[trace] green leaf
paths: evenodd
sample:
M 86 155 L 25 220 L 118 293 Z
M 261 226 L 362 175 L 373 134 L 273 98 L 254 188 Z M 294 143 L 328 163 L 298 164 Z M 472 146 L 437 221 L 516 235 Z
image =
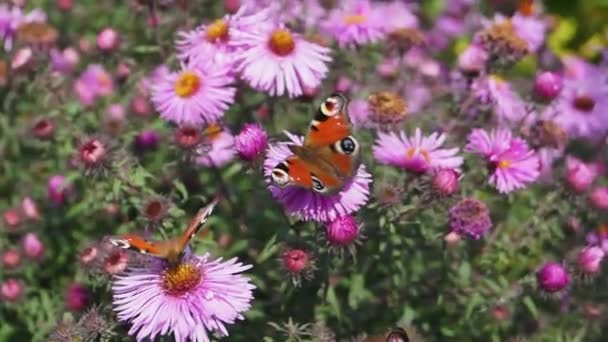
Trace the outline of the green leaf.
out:
M 265 261 L 272 256 L 278 251 L 279 247 L 276 243 L 277 235 L 275 234 L 266 244 L 264 248 L 259 254 L 256 259 L 256 263 L 259 264 L 263 263 Z
M 350 308 L 356 309 L 360 306 L 358 305 L 372 297 L 372 294 L 365 288 L 364 279 L 363 275 L 359 274 L 354 275 L 351 281 L 349 294 L 348 297 L 348 303 Z
M 459 282 L 462 284 L 468 284 L 470 280 L 471 270 L 470 264 L 467 262 L 465 262 L 460 265 L 458 272 Z
M 327 300 L 333 310 L 334 315 L 335 314 L 339 321 L 342 321 L 342 314 L 339 302 L 335 292 L 335 288 L 332 286 L 330 286 L 327 292 Z
M 182 201 L 186 201 L 188 198 L 188 192 L 185 186 L 182 181 L 176 180 L 173 183 L 177 191 L 179 192 L 182 199 Z
M 538 311 L 535 304 L 534 303 L 530 296 L 525 296 L 523 300 L 523 301 L 525 305 L 528 309 L 532 315 L 534 319 L 538 319 Z

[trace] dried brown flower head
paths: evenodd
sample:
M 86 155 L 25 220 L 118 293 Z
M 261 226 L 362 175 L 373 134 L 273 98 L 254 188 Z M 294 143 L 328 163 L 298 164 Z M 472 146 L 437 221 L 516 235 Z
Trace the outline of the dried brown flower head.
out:
M 528 129 L 528 131 L 524 132 L 530 143 L 535 148 L 545 147 L 558 148 L 563 147 L 567 141 L 568 136 L 565 130 L 558 124 L 550 120 L 538 120 L 535 124 Z
M 58 31 L 53 27 L 47 23 L 41 22 L 32 22 L 28 23 L 25 23 L 19 26 L 17 30 L 17 35 L 18 39 L 28 44 L 32 44 L 39 45 L 37 44 L 49 45 L 54 44 L 57 40 L 59 36 Z
M 510 20 L 504 20 L 504 21 L 493 24 L 478 34 L 478 38 L 484 49 L 488 52 L 490 59 L 505 63 L 516 62 L 526 55 L 529 51 L 527 42 L 518 36 Z
M 405 101 L 398 93 L 391 91 L 381 91 L 373 94 L 368 97 L 368 102 L 370 110 L 370 119 L 375 122 L 383 124 L 392 124 L 400 122 L 407 116 L 407 105 Z
M 401 28 L 393 31 L 388 34 L 387 41 L 390 48 L 395 49 L 401 51 L 406 51 L 413 47 L 417 46 L 421 46 L 426 44 L 426 38 L 422 32 L 414 28 Z

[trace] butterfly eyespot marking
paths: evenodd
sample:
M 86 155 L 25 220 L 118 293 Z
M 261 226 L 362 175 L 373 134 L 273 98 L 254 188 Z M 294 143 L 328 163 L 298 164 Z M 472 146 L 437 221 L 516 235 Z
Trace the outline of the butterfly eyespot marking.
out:
M 274 183 L 279 186 L 284 186 L 289 183 L 290 179 L 290 177 L 288 173 L 288 168 L 286 164 L 285 163 L 281 163 L 276 167 L 272 170 L 271 176 Z
M 109 242 L 113 245 L 120 248 L 125 249 L 130 249 L 131 247 L 130 243 L 127 241 L 123 239 L 110 239 Z
M 327 192 L 327 188 L 324 185 L 316 176 L 312 175 L 311 177 L 312 181 L 312 187 L 313 191 L 321 193 L 323 193 Z
M 357 141 L 354 137 L 350 136 L 347 137 L 339 141 L 334 144 L 334 148 L 337 152 L 342 154 L 349 155 L 355 154 L 357 153 L 359 149 L 359 145 Z
M 327 117 L 330 117 L 335 115 L 339 113 L 341 109 L 343 100 L 338 96 L 336 95 L 337 96 L 332 96 L 328 98 L 321 104 L 320 109 L 321 113 Z

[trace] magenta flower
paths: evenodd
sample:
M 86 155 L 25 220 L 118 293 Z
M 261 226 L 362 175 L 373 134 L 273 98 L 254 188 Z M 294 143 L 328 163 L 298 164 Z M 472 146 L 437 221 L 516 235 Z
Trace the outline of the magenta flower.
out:
M 413 172 L 424 173 L 434 169 L 445 168 L 450 168 L 457 169 L 463 164 L 463 158 L 457 155 L 459 148 L 446 149 L 440 148 L 446 140 L 446 134 L 433 133 L 429 136 L 423 136 L 421 130 L 417 128 L 413 137 L 407 137 L 402 130 L 398 135 L 392 132 L 388 133 L 380 132 L 373 148 L 373 152 L 374 156 L 380 163 L 405 169 Z
M 608 186 L 601 186 L 592 190 L 591 194 L 590 195 L 590 199 L 591 205 L 595 208 L 599 210 L 607 211 L 608 209 Z
M 270 18 L 270 12 L 268 8 L 257 11 L 248 11 L 248 6 L 241 6 L 235 14 L 228 14 L 221 18 L 207 24 L 203 24 L 193 30 L 187 31 L 181 31 L 177 33 L 176 48 L 178 57 L 183 60 L 206 58 L 211 58 L 218 61 L 229 63 L 233 61 L 233 53 L 239 50 L 239 44 L 236 44 L 234 38 L 246 33 L 258 31 L 261 25 L 268 25 Z
M 329 12 L 328 16 L 321 24 L 321 29 L 328 35 L 332 36 L 341 48 L 348 47 L 352 48 L 359 46 L 375 42 L 383 38 L 387 31 L 387 27 L 385 22 L 386 14 L 381 6 L 372 5 L 369 0 L 345 0 L 342 5 L 337 7 Z
M 268 137 L 266 132 L 261 125 L 257 123 L 246 124 L 235 138 L 235 146 L 238 153 L 244 160 L 251 161 L 255 159 L 260 155 L 264 153 L 268 146 Z
M 22 243 L 23 249 L 26 255 L 31 258 L 35 259 L 39 259 L 44 255 L 45 247 L 36 234 L 30 232 L 25 235 Z
M 271 183 L 271 174 L 273 168 L 292 154 L 287 145 L 291 144 L 302 145 L 304 138 L 285 132 L 291 141 L 269 146 L 264 164 L 264 174 L 267 180 L 272 196 L 280 202 L 290 214 L 294 215 L 303 220 L 312 220 L 320 222 L 326 222 L 334 220 L 339 217 L 351 214 L 359 209 L 367 203 L 369 196 L 369 187 L 373 177 L 367 171 L 364 165 L 360 165 L 352 180 L 346 183 L 341 191 L 333 195 L 326 195 L 318 193 L 312 190 L 289 186 L 282 188 Z
M 588 246 L 581 250 L 578 255 L 577 262 L 578 260 L 578 265 L 583 272 L 590 274 L 596 274 L 600 271 L 601 267 L 601 263 L 606 253 L 603 249 L 598 246 Z
M 280 262 L 284 270 L 290 277 L 293 285 L 297 287 L 300 286 L 303 280 L 312 280 L 317 267 L 315 258 L 313 252 L 303 246 L 290 246 L 284 245 L 280 255 Z
M 458 190 L 459 182 L 459 173 L 453 169 L 440 169 L 433 173 L 432 185 L 434 190 L 439 194 L 443 196 L 448 196 L 454 194 Z
M 72 196 L 74 189 L 73 184 L 67 182 L 64 176 L 60 175 L 53 175 L 49 180 L 47 186 L 47 196 L 50 201 L 57 205 L 64 204 Z
M 65 49 L 61 51 L 54 49 L 50 51 L 50 56 L 52 69 L 57 72 L 66 74 L 71 72 L 76 66 L 80 62 L 80 57 L 78 53 L 75 49 L 70 47 Z
M 89 302 L 90 298 L 90 291 L 80 283 L 72 283 L 68 288 L 65 297 L 65 303 L 67 308 L 72 311 L 81 311 L 85 309 Z
M 283 26 L 269 26 L 258 32 L 249 33 L 241 32 L 237 40 L 243 50 L 237 54 L 238 68 L 242 78 L 254 89 L 267 92 L 273 96 L 281 96 L 285 94 L 290 97 L 301 96 L 306 88 L 317 88 L 328 73 L 327 64 L 331 61 L 330 49 L 308 41 Z
M 354 217 L 350 216 L 344 216 L 336 219 L 332 221 L 327 225 L 326 230 L 326 234 L 328 242 L 333 245 L 342 246 L 348 245 L 355 241 L 358 236 L 359 230 L 359 226 Z
M 523 119 L 526 113 L 525 104 L 517 93 L 513 90 L 508 82 L 498 76 L 490 75 L 490 76 L 478 79 L 473 83 L 472 88 L 478 100 L 483 104 L 488 106 L 492 109 L 500 123 L 513 123 Z
M 4 301 L 11 302 L 15 302 L 19 300 L 23 296 L 24 290 L 24 286 L 22 282 L 14 278 L 9 278 L 5 280 L 0 284 L 0 298 Z
M 206 128 L 204 133 L 203 144 L 197 151 L 198 155 L 196 159 L 196 164 L 207 167 L 221 167 L 233 160 L 236 154 L 234 137 L 231 133 L 217 125 L 213 124 Z
M 97 48 L 103 51 L 108 52 L 115 51 L 119 47 L 120 41 L 120 34 L 114 28 L 110 27 L 106 27 L 99 32 L 96 38 L 96 42 Z
M 85 106 L 91 106 L 99 97 L 108 96 L 114 91 L 114 82 L 110 74 L 106 71 L 102 65 L 94 64 L 90 64 L 75 82 L 74 85 L 74 89 L 81 103 Z
M 255 287 L 248 278 L 240 274 L 252 267 L 238 262 L 235 258 L 223 263 L 220 258 L 212 261 L 208 254 L 199 257 L 192 255 L 175 266 L 170 267 L 155 258 L 147 268 L 130 268 L 126 274 L 117 276 L 112 287 L 114 309 L 117 313 L 119 320 L 133 323 L 128 334 L 133 335 L 138 342 L 147 339 L 153 340 L 160 335 L 172 334 L 176 342 L 196 341 L 210 341 L 210 333 L 215 333 L 221 336 L 229 336 L 226 326 L 244 318 L 241 314 L 249 309 Z
M 541 289 L 547 292 L 552 293 L 557 292 L 564 289 L 569 283 L 569 276 L 566 269 L 562 264 L 554 262 L 547 262 L 538 270 L 536 274 L 538 285 Z
M 492 228 L 492 222 L 489 214 L 489 210 L 485 203 L 473 198 L 464 198 L 449 209 L 449 223 L 451 230 L 459 235 L 466 235 L 476 240 L 480 239 L 484 235 Z
M 599 171 L 597 165 L 588 163 L 585 163 L 579 159 L 572 156 L 566 156 L 566 179 L 569 186 L 576 192 L 583 192 L 587 190 L 599 175 Z
M 227 64 L 216 62 L 210 59 L 199 59 L 182 64 L 180 71 L 167 74 L 153 88 L 152 100 L 162 119 L 178 124 L 199 125 L 213 123 L 217 121 L 234 101 L 236 89 L 230 85 L 235 81 L 229 74 L 231 70 Z
M 563 88 L 563 82 L 562 77 L 558 74 L 550 71 L 546 71 L 537 75 L 535 80 L 534 89 L 535 94 L 541 98 L 547 100 L 552 100 L 556 98 L 561 92 Z
M 489 183 L 497 188 L 500 193 L 508 193 L 516 190 L 525 188 L 527 184 L 536 180 L 540 174 L 540 162 L 538 157 L 534 151 L 530 149 L 525 141 L 519 138 L 513 138 L 511 132 L 507 129 L 502 128 L 497 130 L 493 130 L 489 133 L 482 129 L 474 129 L 468 137 L 467 151 L 480 154 L 489 162 L 490 174 Z

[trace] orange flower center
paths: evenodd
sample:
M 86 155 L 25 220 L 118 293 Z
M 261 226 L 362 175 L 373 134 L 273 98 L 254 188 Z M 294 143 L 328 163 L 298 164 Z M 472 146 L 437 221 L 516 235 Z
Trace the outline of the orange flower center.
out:
M 430 163 L 431 159 L 430 153 L 425 149 L 423 149 L 415 147 L 410 147 L 406 152 L 406 156 L 409 158 L 411 158 L 417 153 L 421 155 L 422 155 L 425 160 L 425 161 Z
M 205 35 L 206 40 L 212 43 L 215 43 L 219 41 L 226 42 L 229 40 L 229 27 L 227 22 L 221 19 L 219 19 L 208 25 L 206 30 Z
M 295 48 L 295 42 L 292 35 L 288 30 L 284 29 L 277 29 L 272 33 L 268 42 L 269 48 L 276 54 L 280 56 L 285 56 L 290 54 Z
M 177 80 L 175 84 L 175 92 L 179 97 L 186 98 L 190 97 L 196 93 L 200 88 L 202 84 L 202 80 L 198 75 L 193 72 L 188 71 L 181 74 Z
M 586 112 L 590 112 L 594 109 L 595 105 L 595 103 L 594 99 L 589 96 L 585 95 L 580 95 L 575 98 L 573 102 L 574 107 L 582 111 Z
M 510 167 L 511 165 L 511 161 L 507 160 L 501 160 L 497 163 L 497 167 L 501 169 L 506 169 Z
M 344 18 L 344 23 L 348 25 L 359 25 L 364 23 L 367 21 L 367 17 L 363 15 L 359 14 L 349 14 L 351 15 L 346 15 Z
M 97 76 L 97 80 L 102 87 L 106 87 L 110 86 L 111 82 L 111 80 L 109 76 L 104 73 L 99 73 Z
M 219 124 L 215 123 L 207 126 L 204 130 L 204 135 L 206 140 L 210 142 L 213 141 L 218 138 L 221 132 L 223 131 L 221 126 Z
M 166 293 L 170 295 L 177 296 L 183 295 L 199 285 L 202 279 L 202 272 L 199 268 L 189 263 L 180 263 L 180 264 L 170 267 L 163 271 L 161 276 L 162 280 L 162 286 Z

